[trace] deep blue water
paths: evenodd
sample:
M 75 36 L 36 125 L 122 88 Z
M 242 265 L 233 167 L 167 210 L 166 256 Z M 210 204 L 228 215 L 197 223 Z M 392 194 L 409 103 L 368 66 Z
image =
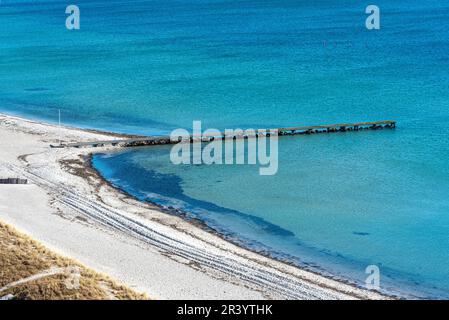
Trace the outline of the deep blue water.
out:
M 181 208 L 240 243 L 290 261 L 363 284 L 366 266 L 374 264 L 381 268 L 383 289 L 411 293 L 424 297 L 449 297 L 449 136 L 447 132 L 449 111 L 449 1 L 376 1 L 381 10 L 381 30 L 368 32 L 365 27 L 365 3 L 350 1 L 227 0 L 77 1 L 81 11 L 81 31 L 65 30 L 65 1 L 3 1 L 0 8 L 0 111 L 56 122 L 59 108 L 65 124 L 130 133 L 161 134 L 178 127 L 191 128 L 193 120 L 201 120 L 204 128 L 267 127 L 391 119 L 399 121 L 397 130 L 281 138 L 279 142 L 279 173 L 274 176 L 259 176 L 257 166 L 173 166 L 169 160 L 169 147 L 137 149 L 121 153 L 94 157 L 94 165 L 111 181 L 139 198 Z

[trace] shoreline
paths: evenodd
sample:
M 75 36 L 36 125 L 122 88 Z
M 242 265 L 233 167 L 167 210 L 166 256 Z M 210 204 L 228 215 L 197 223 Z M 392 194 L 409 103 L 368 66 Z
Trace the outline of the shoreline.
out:
M 161 256 L 169 255 L 171 260 L 175 261 L 181 257 L 186 261 L 174 263 L 187 265 L 191 272 L 200 270 L 205 276 L 203 282 L 212 281 L 207 284 L 199 284 L 204 290 L 211 283 L 218 284 L 214 281 L 223 281 L 233 286 L 231 297 L 240 298 L 243 291 L 253 298 L 260 294 L 260 298 L 277 299 L 281 298 L 296 299 L 317 299 L 321 298 L 338 299 L 386 299 L 392 297 L 366 290 L 349 283 L 326 277 L 305 268 L 300 268 L 246 249 L 229 241 L 226 237 L 208 227 L 206 231 L 202 222 L 182 218 L 182 214 L 175 214 L 157 204 L 141 202 L 103 178 L 99 172 L 91 165 L 92 154 L 123 150 L 123 148 L 96 148 L 95 151 L 89 148 L 70 150 L 50 150 L 49 143 L 59 134 L 61 139 L 65 141 L 73 139 L 94 139 L 99 140 L 111 135 L 125 137 L 125 135 L 102 131 L 69 127 L 58 127 L 54 125 L 7 115 L 0 114 L 0 135 L 4 132 L 5 122 L 10 123 L 9 134 L 19 128 L 26 137 L 35 134 L 35 127 L 40 127 L 45 140 L 37 139 L 41 153 L 39 159 L 35 160 L 36 154 L 26 152 L 16 155 L 19 168 L 14 168 L 25 174 L 38 174 L 40 179 L 52 169 L 58 170 L 61 175 L 58 179 L 50 179 L 49 184 L 57 181 L 65 187 L 75 187 L 82 196 L 81 202 L 94 201 L 93 205 L 99 205 L 118 214 L 114 219 L 127 218 L 126 223 L 133 227 L 142 226 L 155 229 L 160 233 L 168 232 L 171 239 L 183 244 L 169 248 L 151 244 L 152 249 L 156 248 Z M 144 242 L 146 247 L 152 239 L 143 236 L 143 231 L 130 230 L 120 230 L 134 241 Z M 46 155 L 53 158 L 50 166 L 42 166 L 42 158 Z M 189 255 L 182 249 L 183 245 L 198 251 L 198 255 Z M 58 195 L 52 195 L 53 189 L 45 187 L 46 182 L 41 182 L 40 188 L 45 189 L 56 199 Z M 107 229 L 115 235 L 118 229 L 127 229 L 120 225 L 113 230 Z M 239 277 L 232 268 L 245 270 Z M 67 209 L 65 204 L 58 209 L 64 214 Z M 202 256 L 213 257 L 213 264 Z M 76 203 L 71 203 L 73 209 L 77 210 Z M 231 260 L 236 263 L 229 264 L 226 260 Z M 252 276 L 245 276 L 248 270 Z M 118 278 L 122 281 L 125 276 Z
M 238 238 L 237 236 L 233 237 L 230 233 L 226 234 L 219 231 L 208 225 L 206 222 L 196 218 L 189 218 L 187 212 L 180 209 L 167 207 L 148 200 L 143 201 L 119 187 L 114 185 L 111 181 L 107 180 L 92 164 L 92 158 L 98 152 L 92 152 L 87 157 L 86 164 L 90 169 L 94 171 L 98 178 L 104 183 L 124 196 L 136 201 L 154 206 L 160 211 L 165 214 L 171 215 L 182 219 L 188 223 L 209 233 L 244 250 L 250 251 L 265 258 L 276 261 L 276 262 L 285 264 L 294 268 L 298 268 L 311 273 L 317 276 L 322 277 L 343 283 L 343 284 L 352 286 L 358 289 L 364 290 L 364 288 L 347 279 L 332 275 L 328 272 L 321 272 L 313 269 L 305 264 L 303 265 L 298 264 L 286 258 L 277 257 L 275 253 L 268 250 L 258 249 L 249 247 L 250 243 L 245 244 L 245 241 Z M 383 292 L 377 292 L 381 294 L 393 299 L 400 299 L 401 297 L 394 294 Z M 107 153 L 122 152 L 124 148 L 120 148 L 115 151 L 111 151 Z
M 189 213 L 181 209 L 159 204 L 150 200 L 142 200 L 118 186 L 115 185 L 102 175 L 100 171 L 96 169 L 92 162 L 93 157 L 97 154 L 108 154 L 124 152 L 128 149 L 145 148 L 151 148 L 153 145 L 147 145 L 143 146 L 138 146 L 114 148 L 106 152 L 100 151 L 90 152 L 86 158 L 86 164 L 102 182 L 124 196 L 140 203 L 156 207 L 158 211 L 171 216 L 178 217 L 197 228 L 199 228 L 204 231 L 244 250 L 247 250 L 264 258 L 299 269 L 330 280 L 364 291 L 367 291 L 363 286 L 359 285 L 348 277 L 335 275 L 318 265 L 313 266 L 306 263 L 295 262 L 294 256 L 287 256 L 285 257 L 277 256 L 278 252 L 270 251 L 270 248 L 266 247 L 256 248 L 252 242 L 239 238 L 237 234 L 230 232 L 222 232 L 207 224 L 207 222 L 197 218 L 188 217 Z M 386 290 L 372 291 L 388 299 L 418 299 L 420 292 L 408 291 L 401 292 L 399 289 L 394 292 L 390 292 Z

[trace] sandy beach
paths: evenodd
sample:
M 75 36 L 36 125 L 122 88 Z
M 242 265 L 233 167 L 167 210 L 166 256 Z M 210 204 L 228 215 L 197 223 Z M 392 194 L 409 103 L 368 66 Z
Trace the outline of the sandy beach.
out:
M 52 125 L 0 114 L 0 178 L 16 177 L 29 179 L 28 185 L 0 185 L 0 219 L 42 243 L 54 251 L 70 257 L 97 271 L 105 273 L 131 288 L 157 299 L 385 299 L 382 295 L 312 273 L 262 256 L 236 246 L 211 233 L 180 218 L 163 212 L 153 205 L 139 202 L 113 188 L 102 180 L 90 167 L 89 153 L 115 150 L 119 148 L 50 148 L 50 144 L 112 139 L 111 134 Z

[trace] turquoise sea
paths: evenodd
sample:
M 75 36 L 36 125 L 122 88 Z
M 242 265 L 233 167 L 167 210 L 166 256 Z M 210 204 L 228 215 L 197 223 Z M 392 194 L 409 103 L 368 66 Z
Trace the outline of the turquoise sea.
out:
M 0 6 L 0 111 L 53 122 L 57 121 L 60 108 L 63 124 L 128 133 L 165 134 L 176 128 L 191 128 L 193 120 L 201 120 L 204 128 L 262 128 L 393 119 L 398 121 L 398 129 L 279 138 L 279 172 L 273 176 L 260 176 L 256 165 L 171 165 L 168 146 L 133 149 L 118 153 L 96 155 L 93 160 L 95 167 L 112 183 L 142 200 L 181 209 L 233 241 L 270 256 L 363 285 L 366 266 L 377 265 L 381 270 L 381 289 L 411 297 L 449 299 L 449 1 L 375 1 L 381 10 L 381 29 L 369 31 L 365 28 L 367 2 L 342 0 L 303 1 L 299 0 L 120 0 L 77 0 L 81 13 L 81 30 L 69 31 L 65 27 L 67 1 L 2 0 Z

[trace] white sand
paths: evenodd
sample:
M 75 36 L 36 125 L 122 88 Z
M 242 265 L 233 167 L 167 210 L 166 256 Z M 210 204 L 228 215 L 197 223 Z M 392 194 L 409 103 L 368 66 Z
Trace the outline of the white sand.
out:
M 0 185 L 0 220 L 12 225 L 60 253 L 73 258 L 98 271 L 103 272 L 134 289 L 146 292 L 151 297 L 163 299 L 379 299 L 386 298 L 374 292 L 353 287 L 261 256 L 238 247 L 179 218 L 160 212 L 151 206 L 133 200 L 110 187 L 95 176 L 88 174 L 84 177 L 75 175 L 73 169 L 81 168 L 85 173 L 83 156 L 93 152 L 109 150 L 107 148 L 51 149 L 48 144 L 56 143 L 58 139 L 69 142 L 112 139 L 108 135 L 69 128 L 60 128 L 15 117 L 0 115 L 0 177 L 17 177 L 30 179 L 31 185 Z M 60 160 L 75 160 L 69 167 L 61 165 Z

